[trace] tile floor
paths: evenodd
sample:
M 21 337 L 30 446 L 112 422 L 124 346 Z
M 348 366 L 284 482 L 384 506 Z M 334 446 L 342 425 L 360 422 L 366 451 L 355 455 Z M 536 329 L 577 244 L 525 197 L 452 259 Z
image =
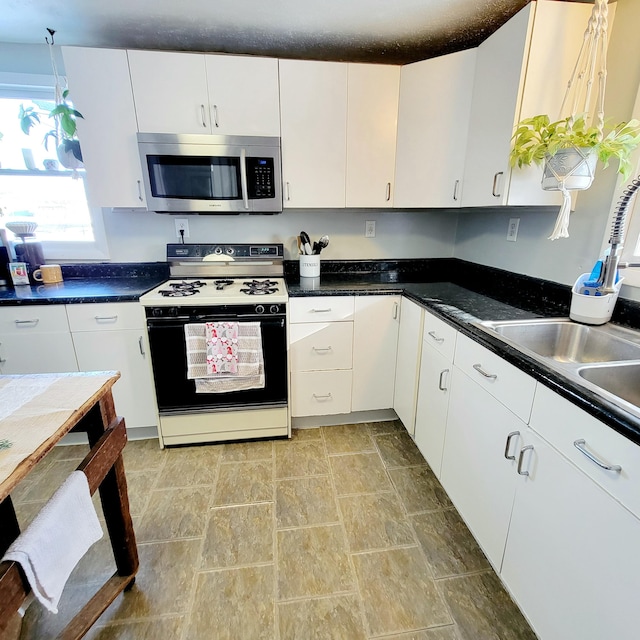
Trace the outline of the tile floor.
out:
M 291 441 L 262 441 L 160 450 L 156 441 L 129 442 L 125 450 L 125 465 L 141 564 L 135 587 L 112 604 L 88 635 L 90 639 L 181 640 L 307 640 L 384 638 L 398 640 L 486 640 L 535 639 L 535 635 L 510 599 L 423 458 L 399 422 L 382 422 L 295 431 Z M 108 541 L 101 539 L 83 559 L 68 582 L 57 617 L 47 613 L 35 603 L 27 610 L 21 638 L 50 639 L 114 569 Z M 13 495 L 21 525 L 26 525 L 60 481 L 85 453 L 82 446 L 56 448 Z

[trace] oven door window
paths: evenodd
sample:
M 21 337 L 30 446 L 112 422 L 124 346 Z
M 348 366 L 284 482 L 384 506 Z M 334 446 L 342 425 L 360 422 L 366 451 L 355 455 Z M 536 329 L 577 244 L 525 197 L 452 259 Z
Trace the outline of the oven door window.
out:
M 163 155 L 147 155 L 151 192 L 154 197 L 172 199 L 225 200 L 242 200 L 240 161 L 239 157 L 177 156 Z

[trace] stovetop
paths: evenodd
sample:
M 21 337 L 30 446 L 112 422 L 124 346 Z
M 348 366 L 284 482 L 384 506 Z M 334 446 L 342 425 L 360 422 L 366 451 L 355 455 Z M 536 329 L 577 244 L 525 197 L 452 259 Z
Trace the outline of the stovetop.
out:
M 206 306 L 244 304 L 279 304 L 288 302 L 287 289 L 283 278 L 267 278 L 259 277 L 253 278 L 241 276 L 232 278 L 174 278 L 169 280 L 142 296 L 139 300 L 143 306 Z

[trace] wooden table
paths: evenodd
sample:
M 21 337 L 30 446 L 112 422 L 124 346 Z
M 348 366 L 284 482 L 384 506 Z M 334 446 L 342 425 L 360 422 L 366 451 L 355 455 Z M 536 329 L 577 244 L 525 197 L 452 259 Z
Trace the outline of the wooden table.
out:
M 23 480 L 65 434 L 71 431 L 87 432 L 90 450 L 78 468 L 86 474 L 91 494 L 99 490 L 105 519 L 117 568 L 115 572 L 61 633 L 59 637 L 68 640 L 82 637 L 103 612 L 122 591 L 132 586 L 139 565 L 134 532 L 130 515 L 124 467 L 121 454 L 127 439 L 124 419 L 116 416 L 111 388 L 120 376 L 117 372 L 50 374 L 15 376 L 0 376 L 0 440 L 7 439 L 12 442 L 11 448 L 0 450 L 0 558 L 20 532 L 19 526 L 10 496 L 11 491 Z M 19 563 L 3 561 L 0 565 L 0 638 L 31 590 Z

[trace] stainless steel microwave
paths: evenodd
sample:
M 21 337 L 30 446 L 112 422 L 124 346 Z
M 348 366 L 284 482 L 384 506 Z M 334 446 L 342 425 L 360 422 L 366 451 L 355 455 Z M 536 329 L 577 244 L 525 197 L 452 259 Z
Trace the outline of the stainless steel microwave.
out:
M 221 136 L 209 135 L 137 133 L 148 210 L 159 212 L 175 213 L 184 212 L 212 214 L 220 213 L 233 214 L 248 213 L 259 214 L 282 212 L 282 193 L 280 137 Z

